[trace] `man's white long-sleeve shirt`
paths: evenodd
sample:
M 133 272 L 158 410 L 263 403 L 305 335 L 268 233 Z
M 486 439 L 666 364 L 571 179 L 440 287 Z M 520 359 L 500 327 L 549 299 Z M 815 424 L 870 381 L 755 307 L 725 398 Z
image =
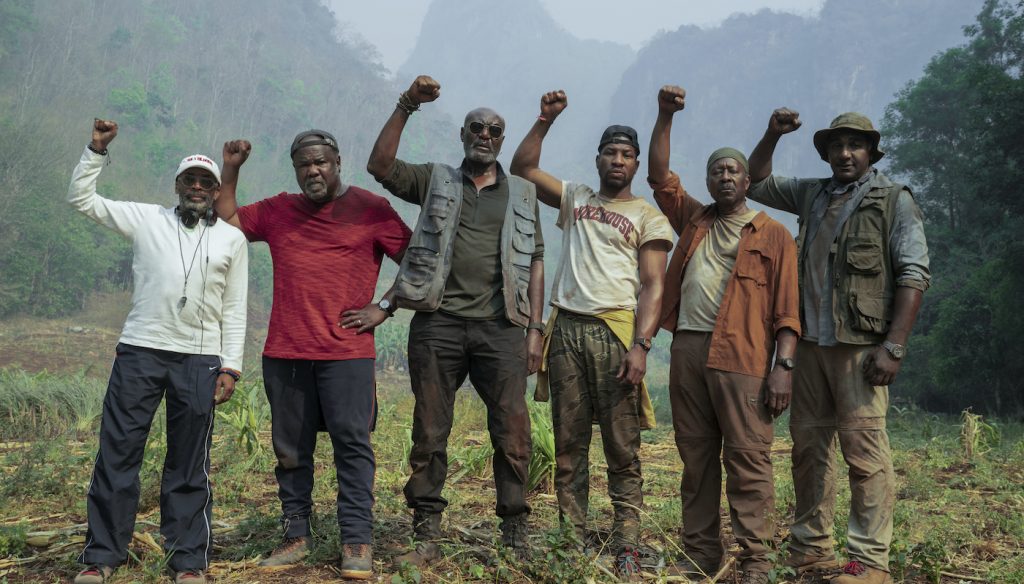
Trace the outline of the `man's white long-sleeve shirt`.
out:
M 191 230 L 183 226 L 174 209 L 151 204 L 109 200 L 96 194 L 96 182 L 107 158 L 86 149 L 74 171 L 67 199 L 73 207 L 98 223 L 127 237 L 133 244 L 133 268 L 134 286 L 131 309 L 120 337 L 121 343 L 188 354 L 220 355 L 222 367 L 241 370 L 245 335 L 247 300 L 247 243 L 241 231 L 220 220 L 208 226 L 204 220 Z M 182 296 L 188 300 L 179 308 Z

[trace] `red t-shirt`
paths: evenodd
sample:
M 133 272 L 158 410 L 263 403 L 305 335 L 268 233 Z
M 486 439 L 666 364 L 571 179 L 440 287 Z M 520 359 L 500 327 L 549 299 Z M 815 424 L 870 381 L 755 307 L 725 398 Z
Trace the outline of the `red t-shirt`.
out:
M 237 209 L 242 229 L 249 241 L 265 241 L 269 245 L 274 269 L 272 310 L 264 352 L 267 357 L 287 359 L 332 360 L 376 358 L 373 334 L 357 335 L 354 328 L 344 329 L 337 325 L 342 311 L 361 308 L 372 301 L 384 254 L 393 258 L 407 247 L 411 232 L 387 200 L 364 189 L 350 186 L 343 196 L 322 205 L 315 205 L 300 194 L 283 193 Z

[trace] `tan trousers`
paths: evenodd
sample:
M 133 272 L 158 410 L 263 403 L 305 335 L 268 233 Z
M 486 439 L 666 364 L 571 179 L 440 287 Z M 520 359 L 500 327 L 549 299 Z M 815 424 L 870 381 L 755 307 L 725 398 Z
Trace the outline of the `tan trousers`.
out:
M 706 368 L 711 333 L 685 332 L 675 333 L 671 350 L 670 393 L 676 444 L 684 466 L 681 484 L 684 552 L 699 566 L 718 565 L 724 553 L 720 530 L 720 500 L 723 463 L 726 471 L 726 491 L 733 531 L 741 549 L 738 559 L 743 570 L 766 572 L 770 566 L 767 545 L 773 538 L 772 514 L 774 501 L 774 490 L 770 452 L 773 435 L 772 421 L 763 400 L 764 379 Z
M 823 348 L 812 342 L 800 341 L 797 348 L 790 427 L 794 445 L 792 454 L 796 504 L 791 550 L 813 555 L 825 556 L 834 554 L 832 538 L 836 495 L 835 446 L 837 433 L 844 458 L 848 464 L 851 498 L 847 538 L 849 558 L 888 572 L 888 554 L 893 532 L 893 510 L 895 498 L 895 478 L 885 421 L 888 405 L 888 387 L 869 385 L 861 369 L 865 357 L 873 350 L 873 346 L 840 345 Z

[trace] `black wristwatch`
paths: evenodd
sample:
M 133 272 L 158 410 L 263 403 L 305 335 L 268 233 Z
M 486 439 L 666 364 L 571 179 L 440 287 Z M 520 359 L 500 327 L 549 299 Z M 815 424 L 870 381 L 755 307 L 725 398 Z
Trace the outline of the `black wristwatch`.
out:
M 780 357 L 776 359 L 776 364 L 780 366 L 787 371 L 792 371 L 795 367 L 795 362 L 793 358 L 785 357 Z
M 652 347 L 652 339 L 648 338 L 640 337 L 636 337 L 634 340 L 634 345 L 639 345 L 645 352 L 649 352 Z
M 544 323 L 540 322 L 530 322 L 526 328 L 527 331 L 531 330 L 535 330 L 539 331 L 542 335 L 545 331 Z

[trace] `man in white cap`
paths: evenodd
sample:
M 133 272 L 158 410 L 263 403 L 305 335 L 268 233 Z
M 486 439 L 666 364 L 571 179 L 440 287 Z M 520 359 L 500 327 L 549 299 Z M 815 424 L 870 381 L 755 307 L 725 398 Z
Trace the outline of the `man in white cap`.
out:
M 126 560 L 139 500 L 139 473 L 152 420 L 166 392 L 167 450 L 161 487 L 161 531 L 175 584 L 204 584 L 211 543 L 210 449 L 215 405 L 228 400 L 240 375 L 246 322 L 247 248 L 241 232 L 218 220 L 212 206 L 220 190 L 220 169 L 209 157 L 197 154 L 184 158 L 176 171 L 175 188 L 179 201 L 175 208 L 107 199 L 96 194 L 97 179 L 107 159 L 107 147 L 119 130 L 115 122 L 95 119 L 91 140 L 74 172 L 68 195 L 69 203 L 89 218 L 123 235 L 132 241 L 134 286 L 132 305 L 120 338 L 104 402 L 97 455 L 87 503 L 88 531 L 80 561 L 87 566 L 73 581 L 77 584 L 95 584 L 107 581 L 115 568 Z

